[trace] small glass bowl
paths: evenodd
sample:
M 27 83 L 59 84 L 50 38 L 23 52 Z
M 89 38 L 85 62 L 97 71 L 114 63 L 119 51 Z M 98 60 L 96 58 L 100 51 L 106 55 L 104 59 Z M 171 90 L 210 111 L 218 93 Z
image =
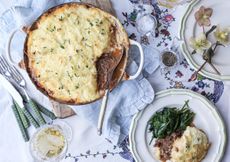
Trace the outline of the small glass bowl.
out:
M 136 4 L 134 7 L 137 13 L 136 18 L 135 24 L 138 32 L 143 36 L 145 35 L 148 36 L 152 34 L 155 36 L 155 31 L 157 27 L 157 22 L 158 24 L 156 17 L 152 14 L 155 13 L 154 7 L 152 5 L 148 4 L 138 3 L 140 4 Z
M 68 142 L 70 141 L 72 137 L 72 133 L 71 129 L 66 123 L 58 121 L 58 122 L 53 123 L 49 123 L 49 124 L 43 126 L 36 131 L 32 137 L 30 141 L 30 151 L 33 157 L 36 162 L 56 162 L 61 160 L 64 158 L 67 151 L 68 146 Z M 64 146 L 62 150 L 57 156 L 53 156 L 49 157 L 44 155 L 37 150 L 37 146 L 36 145 L 37 139 L 40 133 L 49 128 L 51 128 L 59 132 L 64 138 Z
M 165 49 L 165 50 L 161 52 L 159 59 L 160 59 L 160 67 L 162 72 L 165 72 L 173 69 L 178 65 L 181 60 L 179 53 L 178 53 L 173 50 L 169 49 Z
M 152 15 L 150 14 L 145 14 L 139 13 L 136 21 L 136 25 L 137 31 L 143 35 L 145 35 L 149 36 L 151 34 L 155 34 L 155 31 L 157 26 L 157 22 L 156 18 Z

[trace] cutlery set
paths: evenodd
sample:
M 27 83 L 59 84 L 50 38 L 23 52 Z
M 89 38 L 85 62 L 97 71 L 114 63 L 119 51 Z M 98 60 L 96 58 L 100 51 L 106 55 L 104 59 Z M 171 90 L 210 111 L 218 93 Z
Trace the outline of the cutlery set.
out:
M 6 59 L 2 56 L 0 56 L 0 81 L 3 87 L 9 92 L 12 97 L 14 101 L 12 107 L 14 113 L 25 141 L 29 141 L 29 137 L 26 131 L 26 128 L 30 127 L 30 123 L 36 128 L 37 128 L 45 124 L 46 124 L 46 122 L 41 113 L 45 114 L 47 116 L 53 120 L 57 118 L 56 117 L 52 112 L 40 105 L 34 102 L 29 96 L 26 91 L 26 83 L 23 77 L 17 69 L 13 66 L 8 63 Z

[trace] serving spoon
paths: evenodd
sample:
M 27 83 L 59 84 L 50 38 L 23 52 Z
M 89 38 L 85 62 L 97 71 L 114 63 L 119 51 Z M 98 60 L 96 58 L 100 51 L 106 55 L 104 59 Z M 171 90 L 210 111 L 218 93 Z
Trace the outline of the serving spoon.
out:
M 99 136 L 102 134 L 102 130 L 105 113 L 110 90 L 110 83 L 113 76 L 113 74 L 116 68 L 119 64 L 121 62 L 124 51 L 124 49 L 120 50 L 115 50 L 115 51 L 111 53 L 105 54 L 99 59 L 98 64 L 99 66 L 100 64 L 100 68 L 105 69 L 106 69 L 106 73 L 105 75 L 106 79 L 105 86 L 105 93 L 102 99 L 102 103 L 101 104 L 99 116 L 97 128 L 97 132 Z

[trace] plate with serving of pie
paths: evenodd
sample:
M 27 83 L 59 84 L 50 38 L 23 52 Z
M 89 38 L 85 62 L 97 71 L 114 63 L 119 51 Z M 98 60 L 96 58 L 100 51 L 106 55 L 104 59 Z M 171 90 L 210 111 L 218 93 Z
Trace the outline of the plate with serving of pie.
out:
M 162 162 L 216 162 L 220 161 L 224 153 L 226 141 L 226 134 L 224 124 L 221 117 L 213 104 L 204 97 L 196 93 L 189 90 L 183 90 L 173 89 L 159 92 L 156 96 L 155 101 L 140 112 L 133 118 L 130 131 L 129 138 L 131 147 L 130 148 L 135 160 L 139 162 L 147 162 L 151 161 Z

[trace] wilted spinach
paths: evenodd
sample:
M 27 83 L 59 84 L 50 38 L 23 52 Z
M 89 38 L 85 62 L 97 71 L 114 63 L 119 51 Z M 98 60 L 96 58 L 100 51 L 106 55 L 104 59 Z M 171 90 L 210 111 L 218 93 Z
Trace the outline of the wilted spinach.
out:
M 181 131 L 185 130 L 187 126 L 191 125 L 195 115 L 195 113 L 190 110 L 188 103 L 189 101 L 187 100 L 183 106 L 182 108 L 172 107 L 164 107 L 163 110 L 156 112 L 151 118 L 149 122 L 150 127 L 149 130 L 152 134 L 152 138 L 150 142 L 151 143 L 154 137 L 155 138 L 159 139 L 165 138 L 165 137 L 170 135 L 174 132 Z

